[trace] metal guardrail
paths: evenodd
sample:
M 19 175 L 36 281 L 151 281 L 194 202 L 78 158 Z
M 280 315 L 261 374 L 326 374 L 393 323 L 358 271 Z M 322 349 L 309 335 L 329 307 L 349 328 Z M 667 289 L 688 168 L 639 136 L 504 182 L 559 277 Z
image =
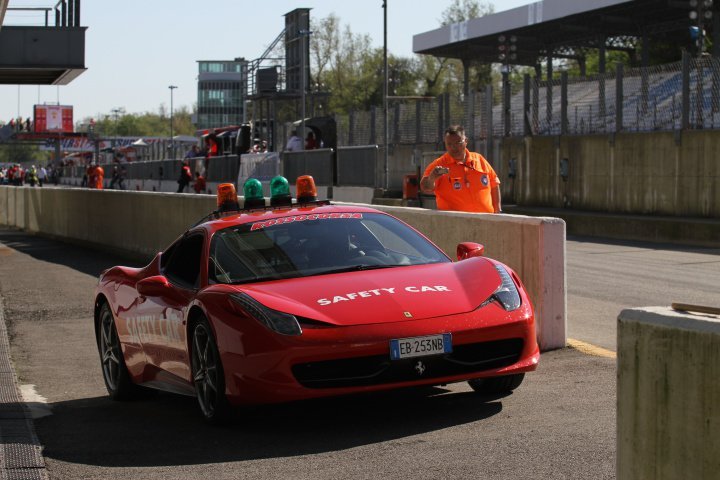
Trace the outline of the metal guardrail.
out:
M 316 185 L 331 186 L 335 184 L 334 179 L 334 167 L 335 151 L 332 149 L 318 149 L 316 150 L 294 151 L 286 151 L 282 153 L 282 175 L 289 179 L 294 179 L 301 175 L 312 175 L 315 181 Z
M 378 174 L 380 170 L 378 165 L 379 155 L 379 147 L 376 145 L 366 145 L 368 146 L 345 147 L 339 147 L 337 151 L 336 185 L 348 186 L 375 187 L 381 185 L 382 179 L 378 178 Z
M 325 149 L 278 153 L 233 155 L 213 157 L 207 160 L 203 157 L 193 158 L 188 160 L 192 172 L 204 172 L 207 182 L 222 182 L 243 183 L 246 178 L 256 178 L 262 181 L 268 181 L 276 175 L 281 174 L 290 179 L 294 179 L 301 175 L 312 175 L 318 186 L 352 186 L 376 188 L 382 183 L 382 173 L 379 163 L 379 148 L 376 144 L 353 147 L 342 147 L 337 150 Z M 125 168 L 125 180 L 166 180 L 174 181 L 179 178 L 183 160 L 170 160 L 140 161 L 124 163 L 102 164 L 106 179 L 112 178 L 113 168 Z M 67 166 L 62 168 L 61 177 L 81 179 L 85 173 L 87 166 Z

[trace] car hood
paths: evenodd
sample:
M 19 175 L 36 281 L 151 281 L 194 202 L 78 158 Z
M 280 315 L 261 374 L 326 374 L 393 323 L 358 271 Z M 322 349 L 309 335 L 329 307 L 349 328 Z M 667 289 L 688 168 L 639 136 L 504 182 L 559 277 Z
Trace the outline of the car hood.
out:
M 384 323 L 436 317 L 473 311 L 501 285 L 501 278 L 491 262 L 484 258 L 471 258 L 460 262 L 413 266 L 322 275 L 255 284 L 233 286 L 236 290 L 244 292 L 269 308 L 337 325 L 345 326 Z

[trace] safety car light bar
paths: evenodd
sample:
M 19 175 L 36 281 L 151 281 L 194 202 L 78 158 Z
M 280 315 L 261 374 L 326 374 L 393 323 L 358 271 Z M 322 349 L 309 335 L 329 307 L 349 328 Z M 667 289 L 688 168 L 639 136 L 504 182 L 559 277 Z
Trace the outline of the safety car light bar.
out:
M 288 182 L 285 177 L 278 175 L 271 180 L 270 185 L 271 196 L 270 201 L 271 206 L 288 206 L 292 204 L 292 199 L 290 194 Z
M 296 194 L 298 203 L 305 203 L 317 201 L 317 191 L 313 177 L 309 175 L 304 175 L 298 177 L 296 181 Z
M 219 212 L 235 210 L 236 211 L 240 209 L 237 197 L 235 186 L 231 183 L 223 183 L 218 186 L 217 193 L 217 206 Z
M 243 185 L 244 203 L 243 208 L 239 206 L 238 198 L 234 184 L 230 183 L 219 184 L 217 190 L 217 203 L 218 209 L 202 218 L 192 226 L 194 227 L 210 219 L 217 219 L 232 212 L 240 212 L 252 210 L 269 209 L 286 206 L 315 204 L 313 205 L 330 205 L 329 200 L 317 200 L 317 190 L 312 176 L 304 175 L 297 178 L 296 182 L 297 200 L 294 202 L 290 194 L 288 182 L 284 176 L 276 176 L 270 181 L 271 192 L 270 205 L 268 206 L 263 194 L 262 184 L 259 180 L 252 178 L 248 179 Z

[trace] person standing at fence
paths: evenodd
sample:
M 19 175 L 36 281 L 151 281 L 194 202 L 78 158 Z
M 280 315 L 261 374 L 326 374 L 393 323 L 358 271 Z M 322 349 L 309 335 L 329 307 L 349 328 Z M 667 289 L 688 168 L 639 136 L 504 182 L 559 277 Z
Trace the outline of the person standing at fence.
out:
M 315 134 L 311 131 L 312 132 L 308 132 L 305 143 L 305 150 L 308 150 L 317 149 L 317 142 L 315 136 Z
M 188 186 L 192 178 L 192 174 L 189 166 L 187 161 L 183 161 L 181 165 L 180 176 L 177 181 L 178 185 L 178 189 L 176 193 L 183 193 Z
M 92 188 L 100 190 L 104 189 L 104 170 L 100 165 L 95 165 L 89 178 L 89 188 Z
M 44 166 L 41 166 L 38 170 L 38 179 L 39 185 L 41 188 L 46 181 L 47 177 L 47 171 Z
M 438 210 L 448 210 L 487 213 L 497 213 L 501 212 L 500 182 L 494 170 L 484 157 L 478 153 L 471 152 L 466 148 L 467 140 L 463 127 L 459 125 L 452 125 L 446 129 L 444 136 L 446 151 L 444 155 L 431 162 L 426 169 L 420 183 L 421 190 L 425 193 L 435 193 Z
M 189 149 L 184 158 L 187 160 L 195 158 L 200 157 L 202 156 L 198 145 L 191 145 L 193 146 Z
M 119 190 L 125 190 L 126 188 L 124 184 L 125 179 L 127 172 L 125 166 L 121 166 L 120 169 L 118 177 L 118 182 L 117 182 Z
M 291 135 L 288 140 L 286 145 L 285 150 L 290 151 L 301 151 L 303 148 L 303 143 L 301 138 L 297 134 L 297 130 L 292 130 Z
M 205 138 L 205 150 L 204 169 L 206 176 L 208 171 L 209 166 L 210 158 L 218 156 L 220 153 L 217 136 L 215 133 L 209 133 Z
M 205 193 L 206 187 L 206 182 L 205 178 L 201 175 L 201 173 L 196 171 L 195 173 L 196 177 L 193 186 L 194 191 L 199 194 L 200 193 Z

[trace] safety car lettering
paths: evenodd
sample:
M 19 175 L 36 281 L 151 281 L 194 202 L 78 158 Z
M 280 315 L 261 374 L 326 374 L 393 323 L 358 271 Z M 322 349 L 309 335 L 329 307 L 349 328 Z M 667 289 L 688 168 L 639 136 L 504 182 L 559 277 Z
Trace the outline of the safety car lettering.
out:
M 141 315 L 127 318 L 126 323 L 129 335 L 133 343 L 145 343 L 162 340 L 178 342 L 182 340 L 180 328 L 180 322 L 182 319 L 182 313 L 176 310 L 168 309 L 166 314 L 166 318 L 161 318 L 151 315 Z
M 389 288 L 383 288 L 354 292 L 346 293 L 342 295 L 336 295 L 332 297 L 318 299 L 317 302 L 320 306 L 325 306 L 337 303 L 356 300 L 362 298 L 366 298 L 383 295 L 396 293 L 396 287 Z M 406 286 L 401 290 L 411 293 L 438 292 L 451 292 L 451 289 L 442 285 L 432 286 L 422 285 L 420 286 Z
M 445 286 L 409 286 L 405 288 L 406 291 L 414 293 L 420 292 L 437 291 L 451 291 Z
M 362 213 L 323 213 L 321 214 L 309 214 L 285 217 L 258 222 L 253 223 L 250 230 L 253 231 L 276 225 L 279 225 L 287 223 L 298 222 L 308 220 L 344 219 L 363 219 Z

